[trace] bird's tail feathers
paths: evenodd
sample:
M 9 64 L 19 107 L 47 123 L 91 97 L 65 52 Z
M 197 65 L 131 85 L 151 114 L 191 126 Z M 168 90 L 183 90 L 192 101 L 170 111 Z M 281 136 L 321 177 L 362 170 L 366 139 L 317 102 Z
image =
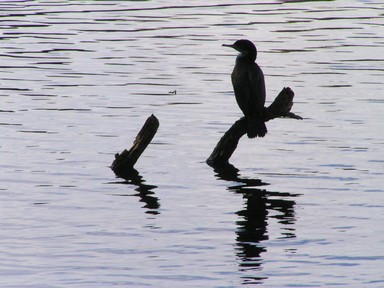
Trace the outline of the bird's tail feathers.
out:
M 258 118 L 254 119 L 256 118 L 249 117 L 247 121 L 247 134 L 248 138 L 263 137 L 267 134 L 267 128 L 264 121 L 262 119 Z

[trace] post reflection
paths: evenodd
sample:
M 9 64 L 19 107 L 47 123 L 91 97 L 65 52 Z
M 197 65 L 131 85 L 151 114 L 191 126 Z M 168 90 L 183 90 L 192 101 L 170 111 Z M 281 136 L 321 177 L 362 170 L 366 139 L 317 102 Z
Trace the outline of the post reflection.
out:
M 287 238 L 296 237 L 294 225 L 295 221 L 295 201 L 291 199 L 299 195 L 296 194 L 268 191 L 262 187 L 270 184 L 257 179 L 242 178 L 239 174 L 239 170 L 230 164 L 224 167 L 216 168 L 215 171 L 218 178 L 222 180 L 241 183 L 234 186 L 229 186 L 228 190 L 242 195 L 244 202 L 243 208 L 236 213 L 240 218 L 236 222 L 237 227 L 236 232 L 236 254 L 239 260 L 239 270 L 245 275 L 242 277 L 244 285 L 251 284 L 261 284 L 268 278 L 263 275 L 262 271 L 263 259 L 262 254 L 267 251 L 267 245 L 262 242 L 269 239 L 268 228 L 272 219 L 276 219 L 278 223 L 282 225 L 281 230 L 281 238 Z
M 146 204 L 142 207 L 146 209 L 146 213 L 155 215 L 160 214 L 159 210 L 160 206 L 159 199 L 155 196 L 155 194 L 152 190 L 158 186 L 145 184 L 146 182 L 136 169 L 133 169 L 123 175 L 118 176 L 126 181 L 118 182 L 116 183 L 133 185 L 138 186 L 134 189 L 139 193 L 133 195 L 139 197 L 141 202 Z M 119 196 L 133 196 L 130 194 L 119 194 Z

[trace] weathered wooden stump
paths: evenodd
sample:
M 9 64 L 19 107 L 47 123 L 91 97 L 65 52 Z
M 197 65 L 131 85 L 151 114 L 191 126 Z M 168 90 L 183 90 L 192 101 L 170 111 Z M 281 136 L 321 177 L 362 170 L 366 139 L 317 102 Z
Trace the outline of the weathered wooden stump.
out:
M 205 162 L 212 167 L 227 166 L 229 163 L 229 159 L 237 147 L 239 141 L 241 137 L 247 133 L 247 122 L 244 116 L 234 123 L 230 129 L 225 133 L 218 143 L 209 157 Z M 301 119 L 303 118 L 291 112 L 290 111 L 293 105 L 294 92 L 288 87 L 286 87 L 280 92 L 271 105 L 265 108 L 264 113 L 264 121 L 266 122 L 273 119 L 283 117 L 297 119 Z
M 113 162 L 110 167 L 117 176 L 125 179 L 130 178 L 130 175 L 134 175 L 138 172 L 134 168 L 134 166 L 137 161 L 146 148 L 153 138 L 157 131 L 159 126 L 159 122 L 157 118 L 152 114 L 146 121 L 140 131 L 136 137 L 132 147 L 129 151 L 125 150 L 120 154 L 119 153 L 115 154 L 115 158 Z

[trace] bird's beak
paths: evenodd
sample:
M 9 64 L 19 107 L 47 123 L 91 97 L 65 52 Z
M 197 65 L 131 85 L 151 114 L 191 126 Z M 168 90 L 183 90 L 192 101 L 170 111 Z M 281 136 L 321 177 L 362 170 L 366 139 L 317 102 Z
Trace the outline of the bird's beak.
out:
M 223 47 L 227 47 L 234 48 L 233 44 L 222 44 Z

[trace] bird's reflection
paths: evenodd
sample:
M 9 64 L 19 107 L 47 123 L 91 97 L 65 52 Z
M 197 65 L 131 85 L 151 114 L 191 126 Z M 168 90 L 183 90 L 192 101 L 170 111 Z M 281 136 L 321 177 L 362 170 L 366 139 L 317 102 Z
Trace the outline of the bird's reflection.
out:
M 139 193 L 133 195 L 140 197 L 140 202 L 144 202 L 146 204 L 142 207 L 146 209 L 146 213 L 155 215 L 160 214 L 159 209 L 160 205 L 158 197 L 153 196 L 156 194 L 152 190 L 158 186 L 145 184 L 146 182 L 136 169 L 131 169 L 130 171 L 126 171 L 123 175 L 118 175 L 118 177 L 122 178 L 126 181 L 117 182 L 123 184 L 128 184 L 138 186 L 135 190 Z M 119 196 L 132 196 L 125 194 L 119 194 Z
M 243 279 L 245 283 L 254 283 L 252 284 L 262 283 L 262 280 L 266 277 L 260 277 L 255 273 L 251 272 L 255 270 L 261 270 L 262 259 L 261 254 L 266 251 L 266 249 L 261 242 L 268 239 L 267 228 L 267 217 L 268 213 L 266 203 L 266 198 L 261 189 L 254 188 L 248 189 L 246 192 L 241 190 L 244 188 L 239 188 L 235 190 L 238 193 L 244 193 L 243 196 L 245 200 L 245 208 L 236 213 L 241 217 L 236 223 L 237 225 L 236 237 L 237 245 L 237 255 L 241 261 L 239 262 L 240 271 L 244 272 L 245 275 Z
M 245 200 L 243 208 L 237 212 L 239 219 L 236 223 L 237 224 L 236 237 L 236 254 L 240 260 L 239 265 L 239 269 L 244 275 L 243 280 L 243 284 L 262 284 L 267 277 L 263 277 L 261 273 L 263 260 L 262 253 L 267 251 L 267 246 L 262 242 L 269 239 L 268 230 L 268 222 L 272 219 L 277 219 L 278 223 L 283 225 L 282 232 L 282 238 L 291 237 L 295 237 L 295 230 L 293 225 L 295 221 L 295 215 L 294 210 L 295 202 L 291 199 L 299 195 L 288 193 L 272 192 L 262 188 L 268 184 L 259 179 L 252 179 L 241 177 L 238 169 L 230 164 L 224 166 L 215 167 L 216 176 L 222 180 L 241 183 L 233 186 L 228 186 L 227 189 L 241 195 Z

